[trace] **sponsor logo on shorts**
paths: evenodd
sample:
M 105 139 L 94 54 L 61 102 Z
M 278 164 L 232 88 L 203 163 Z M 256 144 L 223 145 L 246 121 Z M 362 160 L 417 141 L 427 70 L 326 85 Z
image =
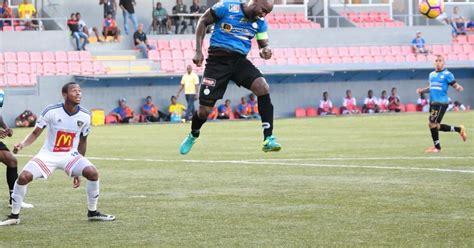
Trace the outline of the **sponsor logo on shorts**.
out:
M 230 4 L 229 7 L 229 12 L 237 13 L 240 12 L 240 5 L 234 4 Z
M 203 80 L 203 85 L 214 87 L 216 84 L 216 80 L 211 78 L 204 77 Z
M 53 152 L 66 152 L 70 151 L 73 144 L 74 140 L 76 134 L 71 132 L 62 131 L 58 131 L 56 135 L 56 139 L 54 145 Z

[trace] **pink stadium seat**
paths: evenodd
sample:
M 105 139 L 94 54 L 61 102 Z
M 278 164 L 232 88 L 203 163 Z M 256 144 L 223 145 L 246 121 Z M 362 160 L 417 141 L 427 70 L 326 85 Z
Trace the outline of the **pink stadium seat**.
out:
M 49 51 L 44 51 L 46 52 L 42 52 L 43 63 L 44 62 L 55 62 L 55 57 L 54 53 Z
M 18 86 L 17 75 L 15 74 L 7 74 L 6 77 L 6 84 L 13 87 Z
M 186 70 L 186 66 L 184 60 L 183 60 L 177 59 L 179 60 L 173 60 L 173 65 L 175 73 L 176 72 L 184 72 Z
M 464 53 L 463 48 L 463 46 L 459 44 L 453 44 L 452 47 L 452 51 L 457 54 L 460 54 Z
M 92 61 L 93 59 L 91 53 L 88 51 L 81 51 L 79 52 L 80 58 L 80 60 L 83 62 L 88 61 Z
M 355 57 L 351 57 L 352 63 L 362 63 L 363 61 L 363 57 L 359 56 L 353 56 Z
M 12 74 L 17 74 L 18 72 L 18 70 L 17 63 L 7 63 L 6 66 L 6 72 Z
M 14 28 L 11 26 L 4 26 L 3 29 L 4 32 L 13 31 L 14 31 Z
M 286 64 L 291 65 L 295 65 L 299 64 L 299 62 L 297 58 L 293 57 L 289 58 L 288 57 Z
M 351 47 L 350 46 L 349 51 L 350 56 L 354 57 L 355 56 L 359 56 L 360 54 L 360 52 L 359 47 Z
M 448 54 L 452 52 L 452 46 L 450 45 L 443 45 L 443 54 Z
M 295 48 L 295 53 L 298 58 L 305 57 L 307 57 L 306 50 L 305 48 Z
M 398 54 L 400 55 L 396 55 L 395 58 L 396 62 L 401 63 L 402 63 L 406 62 L 405 57 L 404 55 Z
M 392 46 L 390 47 L 391 51 L 391 55 L 396 55 L 394 56 L 401 54 L 402 54 L 401 47 L 399 46 Z
M 432 53 L 435 54 L 443 54 L 443 46 L 441 45 L 433 45 L 432 48 Z
M 374 63 L 375 61 L 373 57 L 369 55 L 370 56 L 363 56 L 363 62 L 366 63 Z
M 393 22 L 388 22 L 384 21 L 383 24 L 384 22 L 385 27 L 392 28 L 392 27 L 396 27 L 396 24 Z
M 97 75 L 103 75 L 107 73 L 103 65 L 100 61 L 93 61 L 93 66 L 94 74 Z
M 279 25 L 276 23 L 270 23 L 268 24 L 269 28 L 270 29 L 279 29 Z
M 37 84 L 37 75 L 35 74 L 30 74 L 30 85 L 28 86 L 33 86 Z
M 417 59 L 414 54 L 407 54 L 409 55 L 405 55 L 406 62 L 416 62 L 417 60 Z
M 295 117 L 299 118 L 304 117 L 306 117 L 306 110 L 303 108 L 296 108 L 295 111 Z
M 426 62 L 427 60 L 427 59 L 426 55 L 422 54 L 417 54 L 416 57 L 416 61 L 419 62 Z
M 2 78 L 5 73 L 5 63 L 4 65 L 1 61 L 0 63 L 0 78 L 1 76 Z
M 349 54 L 349 48 L 347 47 L 338 47 L 338 54 L 341 56 L 348 56 Z
M 179 41 L 181 42 L 181 47 L 184 51 L 184 49 L 195 49 L 195 46 L 194 48 L 190 39 L 183 39 Z
M 29 86 L 31 85 L 30 80 L 30 76 L 27 74 L 19 74 L 17 77 L 17 82 L 19 86 Z
M 30 71 L 32 74 L 43 75 L 43 67 L 42 63 L 30 63 Z
M 316 56 L 327 57 L 327 49 L 325 50 L 326 52 L 326 56 L 325 56 L 322 54 L 320 54 L 319 48 L 314 48 L 314 47 L 312 48 L 305 48 L 307 56 L 308 57 Z M 323 50 L 326 48 L 322 48 Z M 320 51 L 323 52 L 325 51 Z
M 270 66 L 275 65 L 276 65 L 276 60 L 273 56 L 271 59 L 267 60 L 264 61 L 265 65 L 272 65 Z
M 368 28 L 372 28 L 376 26 L 375 23 L 371 22 L 368 22 L 364 23 L 364 27 Z M 364 22 L 365 20 L 367 19 L 363 19 Z
M 275 58 L 283 58 L 285 57 L 284 50 L 283 48 L 276 48 L 272 49 L 272 55 L 273 53 L 272 57 Z
M 413 50 L 411 46 L 401 46 L 401 48 L 402 54 L 406 54 L 405 55 L 409 54 L 413 54 Z
M 337 57 L 339 56 L 338 51 L 336 47 L 329 47 L 328 50 L 328 56 L 331 57 Z
M 69 65 L 69 71 L 71 75 L 80 75 L 81 73 L 81 64 L 78 62 L 70 62 Z
M 330 64 L 331 62 L 330 58 L 328 57 L 324 57 L 320 58 L 316 57 L 310 57 L 308 63 L 311 64 Z
M 287 60 L 283 57 L 278 57 L 280 58 L 276 58 L 276 64 L 279 65 L 285 65 L 287 64 Z
M 312 27 L 311 23 L 300 23 L 300 29 L 311 29 Z
M 309 65 L 310 63 L 310 62 L 307 57 L 299 57 L 298 60 L 298 64 L 303 65 Z M 319 60 L 318 63 L 313 63 L 315 64 L 319 64 L 320 62 Z
M 359 48 L 360 56 L 369 56 L 370 54 L 370 48 L 368 47 L 361 47 Z
M 173 39 L 169 41 L 169 45 L 172 50 L 180 50 L 182 49 L 181 45 L 181 41 L 176 39 Z
M 474 61 L 474 53 L 469 53 L 469 59 L 470 61 Z
M 293 22 L 289 24 L 291 29 L 300 29 L 302 28 L 300 23 L 296 22 Z
M 164 40 L 160 39 L 159 41 L 158 39 L 158 44 L 157 49 L 160 50 L 170 50 L 170 45 L 168 40 Z
M 348 56 L 344 56 L 343 58 L 342 56 L 342 63 L 353 63 L 352 58 Z
M 149 39 L 147 40 L 148 44 L 148 45 L 156 47 L 154 48 L 157 49 L 158 45 L 157 46 L 157 42 L 158 41 Z
M 380 63 L 384 62 L 384 57 L 380 55 L 375 55 L 377 56 L 373 56 L 374 62 L 376 63 Z
M 4 76 L 0 76 L 0 87 L 8 86 L 6 84 L 5 77 Z
M 164 71 L 168 72 L 172 72 L 174 71 L 173 62 L 170 60 L 164 59 L 166 60 L 161 60 L 160 67 L 161 65 L 161 70 Z
M 306 116 L 310 117 L 314 117 L 318 115 L 318 110 L 316 108 L 312 107 L 308 107 L 306 110 Z
M 447 57 L 447 60 L 450 61 L 456 61 L 458 60 L 458 56 L 457 54 L 449 53 Z
M 252 59 L 251 61 L 254 65 L 258 67 L 259 66 L 265 65 L 264 64 L 264 60 L 256 58 Z
M 384 55 L 384 61 L 387 63 L 395 63 L 396 61 L 395 57 L 394 57 L 390 55 L 386 55 L 385 57 Z
M 5 52 L 4 54 L 4 58 L 5 62 L 17 62 L 17 58 L 16 53 L 12 52 Z
M 330 60 L 331 58 L 331 63 L 334 64 L 340 64 L 342 63 L 342 59 L 339 57 L 331 57 Z
M 58 62 L 68 62 L 68 57 L 66 52 L 64 51 L 56 51 L 55 54 L 55 61 Z
M 293 48 L 285 48 L 284 51 L 284 56 L 287 58 L 295 58 L 296 56 L 295 49 Z
M 466 54 L 458 54 L 458 60 L 461 61 L 467 61 L 469 60 L 469 56 Z
M 463 52 L 467 54 L 471 53 L 472 51 L 473 53 L 474 48 L 473 50 L 473 45 L 469 44 L 464 44 L 462 45 L 463 47 Z
M 457 41 L 459 44 L 463 44 L 468 43 L 468 41 L 467 36 L 465 36 L 461 35 L 457 37 Z
M 0 63 L 4 63 L 5 62 L 3 53 L 0 53 Z
M 67 53 L 68 61 L 71 62 L 80 62 L 80 55 L 79 51 L 68 51 Z
M 380 55 L 384 56 L 391 55 L 391 47 L 389 46 L 382 46 L 380 49 Z
M 152 50 L 148 51 L 148 59 L 155 61 L 158 61 L 160 59 L 159 52 L 156 50 Z
M 59 75 L 69 75 L 69 67 L 67 63 L 65 62 L 57 62 L 56 65 L 56 74 Z
M 381 55 L 380 47 L 376 46 L 371 46 L 370 49 L 370 53 L 372 56 L 376 56 Z
M 17 61 L 20 62 L 28 62 L 30 61 L 29 54 L 26 52 L 17 52 Z
M 42 56 L 40 52 L 30 52 L 29 56 L 30 58 L 30 62 L 42 62 Z
M 172 55 L 171 51 L 167 50 L 160 50 L 160 59 L 172 59 Z
M 81 63 L 81 74 L 84 75 L 90 75 L 94 74 L 94 71 L 92 62 L 88 61 L 86 61 Z
M 187 59 L 191 59 L 193 58 L 195 53 L 194 50 L 189 49 L 185 49 L 187 50 L 184 50 L 184 58 Z M 258 50 L 257 53 L 258 55 Z
M 54 63 L 46 62 L 47 63 L 43 63 L 43 75 L 55 75 L 56 73 L 56 68 Z
M 24 26 L 15 26 L 14 30 L 15 28 L 15 31 L 24 31 L 26 27 Z
M 172 55 L 173 59 L 183 59 L 184 57 L 182 50 L 172 50 Z
M 28 74 L 31 73 L 30 66 L 28 62 L 21 62 L 17 64 L 18 69 L 18 73 L 24 73 Z

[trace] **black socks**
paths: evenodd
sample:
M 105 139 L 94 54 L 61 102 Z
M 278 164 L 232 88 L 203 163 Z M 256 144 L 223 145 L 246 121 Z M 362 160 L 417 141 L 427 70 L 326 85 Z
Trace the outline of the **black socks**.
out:
M 452 126 L 444 124 L 441 124 L 439 130 L 445 132 L 460 132 L 461 130 L 461 128 L 459 127 Z
M 191 135 L 192 133 L 193 137 L 198 138 L 200 133 L 200 130 L 203 125 L 207 120 L 207 117 L 206 117 L 203 119 L 199 118 L 198 113 L 195 111 L 193 114 L 191 128 Z
M 273 119 L 274 111 L 273 106 L 271 102 L 270 96 L 271 95 L 268 94 L 261 96 L 258 97 L 258 110 L 261 117 L 264 137 L 265 140 L 267 137 L 272 135 L 273 127 Z
M 12 197 L 11 199 L 11 194 L 12 194 L 15 182 L 16 181 L 18 177 L 17 168 L 13 168 L 7 167 L 6 172 L 6 177 L 9 189 L 10 203 L 11 205 Z
M 434 145 L 437 149 L 441 149 L 440 143 L 439 140 L 439 133 L 438 128 L 435 127 L 430 129 L 432 138 L 434 143 Z

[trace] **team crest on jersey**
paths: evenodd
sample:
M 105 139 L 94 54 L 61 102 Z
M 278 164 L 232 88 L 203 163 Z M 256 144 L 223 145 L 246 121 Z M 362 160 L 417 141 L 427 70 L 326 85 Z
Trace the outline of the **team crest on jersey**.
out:
M 211 78 L 204 77 L 203 80 L 203 85 L 214 87 L 216 84 L 216 80 Z
M 231 31 L 233 27 L 231 24 L 226 23 L 222 23 L 221 25 L 221 29 L 226 32 L 231 32 Z
M 84 123 L 83 121 L 78 120 L 77 123 L 78 127 L 82 127 Z
M 253 24 L 252 22 L 252 27 L 255 29 L 259 28 L 258 27 L 258 25 L 255 21 Z
M 240 12 L 240 5 L 234 4 L 230 4 L 229 7 L 229 12 L 237 13 Z

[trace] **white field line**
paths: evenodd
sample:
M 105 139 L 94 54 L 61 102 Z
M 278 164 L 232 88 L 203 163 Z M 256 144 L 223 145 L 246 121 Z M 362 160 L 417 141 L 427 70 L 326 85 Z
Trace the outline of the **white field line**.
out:
M 379 161 L 386 160 L 449 160 L 467 160 L 474 159 L 474 157 L 472 156 L 467 156 L 463 157 L 356 157 L 352 158 L 344 157 L 320 158 L 299 158 L 277 159 L 256 159 L 253 160 L 251 159 L 245 161 L 348 161 L 371 160 L 381 160 Z
M 441 168 L 406 167 L 395 166 L 359 165 L 324 164 L 302 163 L 277 162 L 279 160 L 250 161 L 252 160 L 180 160 L 158 159 L 150 159 L 142 158 L 138 159 L 130 158 L 111 158 L 89 157 L 87 158 L 91 160 L 112 161 L 143 162 L 152 162 L 175 163 L 196 163 L 219 164 L 236 164 L 271 165 L 296 166 L 313 167 L 340 168 L 354 168 L 369 169 L 392 170 L 422 171 L 448 172 L 449 173 L 465 173 L 474 174 L 474 170 L 449 169 Z M 392 158 L 395 159 L 399 159 L 410 160 L 410 157 L 402 157 L 398 158 Z M 16 155 L 20 157 L 32 157 L 32 155 Z M 414 157 L 415 160 L 423 159 L 424 157 Z M 367 158 L 369 159 L 376 160 L 376 158 Z M 428 159 L 434 159 L 431 157 L 426 157 Z M 470 157 L 462 157 L 469 159 Z M 446 159 L 450 157 L 443 157 Z M 457 156 L 452 158 L 458 158 Z M 357 158 L 361 160 L 363 158 Z M 385 158 L 381 158 L 382 161 Z M 331 158 L 325 159 L 330 160 Z

